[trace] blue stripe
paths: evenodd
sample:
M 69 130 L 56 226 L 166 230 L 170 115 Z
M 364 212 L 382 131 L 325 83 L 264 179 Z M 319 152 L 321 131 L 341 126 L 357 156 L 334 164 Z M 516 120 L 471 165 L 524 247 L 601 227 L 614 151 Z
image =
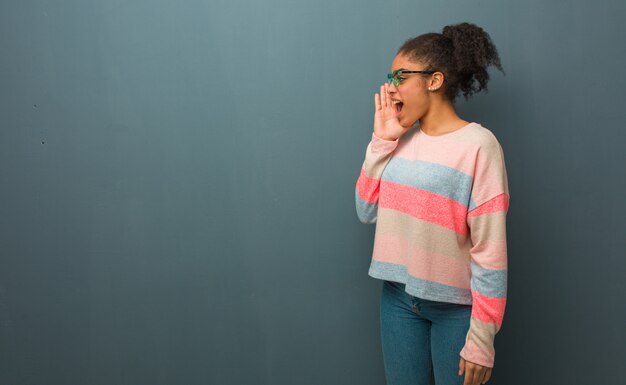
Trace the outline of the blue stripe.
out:
M 449 198 L 467 207 L 469 204 L 473 178 L 469 175 L 450 167 L 430 162 L 418 160 L 409 160 L 397 157 L 392 157 L 383 172 L 381 179 L 388 181 L 413 187 L 432 192 Z
M 369 204 L 359 196 L 358 189 L 355 189 L 355 195 L 357 216 L 361 222 L 366 224 L 375 223 L 377 218 L 378 203 Z
M 471 288 L 483 295 L 494 298 L 506 298 L 507 284 L 507 270 L 499 270 L 487 269 L 480 266 L 473 261 L 471 261 L 471 269 L 472 273 L 471 284 Z
M 406 292 L 411 295 L 420 298 L 435 301 L 465 304 L 473 304 L 470 290 L 421 279 L 408 275 L 407 271 L 405 266 L 372 260 L 368 274 L 374 278 L 399 282 L 406 284 Z

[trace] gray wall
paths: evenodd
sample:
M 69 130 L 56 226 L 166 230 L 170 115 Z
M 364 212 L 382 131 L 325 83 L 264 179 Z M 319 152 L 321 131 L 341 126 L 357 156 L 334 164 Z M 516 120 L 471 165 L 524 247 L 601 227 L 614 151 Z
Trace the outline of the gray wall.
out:
M 619 384 L 625 377 L 625 271 L 626 161 L 624 121 L 626 3 L 622 1 L 356 1 L 147 1 L 93 0 L 0 2 L 0 384 L 313 384 L 384 384 L 378 327 L 379 281 L 367 277 L 374 227 L 358 223 L 354 207 L 354 187 L 372 130 L 373 96 L 388 71 L 396 49 L 407 38 L 465 20 L 487 29 L 499 49 L 506 75 L 493 71 L 489 92 L 457 105 L 463 117 L 482 123 L 497 135 L 505 151 L 511 194 L 509 217 L 509 295 L 503 327 L 496 339 L 496 366 L 490 384 Z

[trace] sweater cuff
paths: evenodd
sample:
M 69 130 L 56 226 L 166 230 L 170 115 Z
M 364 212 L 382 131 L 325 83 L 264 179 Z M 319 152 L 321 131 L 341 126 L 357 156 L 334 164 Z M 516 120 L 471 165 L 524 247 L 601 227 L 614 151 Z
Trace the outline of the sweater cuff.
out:
M 397 146 L 399 142 L 399 138 L 393 141 L 383 139 L 375 135 L 375 133 L 372 133 L 372 137 L 371 142 L 372 145 L 371 149 L 373 153 L 380 154 L 388 154 L 392 152 Z
M 489 347 L 486 351 L 475 344 L 469 337 L 469 332 L 468 337 L 465 345 L 460 352 L 460 356 L 467 361 L 486 367 L 490 368 L 494 368 L 495 354 L 495 350 L 493 346 Z

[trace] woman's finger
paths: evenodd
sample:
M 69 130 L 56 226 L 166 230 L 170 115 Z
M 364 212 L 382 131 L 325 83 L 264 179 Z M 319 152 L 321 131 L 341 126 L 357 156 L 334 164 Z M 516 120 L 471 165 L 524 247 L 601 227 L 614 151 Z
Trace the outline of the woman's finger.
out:
M 385 83 L 385 93 L 387 96 L 387 107 L 392 108 L 393 108 L 393 104 L 391 102 L 391 95 L 389 92 L 389 87 L 391 87 L 391 85 L 389 83 Z
M 479 385 L 480 385 L 481 382 L 483 377 L 483 370 L 482 370 L 479 368 L 477 368 L 474 372 L 473 380 L 472 384 Z
M 391 98 L 389 91 L 389 87 L 390 87 L 389 83 L 385 83 L 385 91 L 387 103 L 387 107 L 390 108 L 392 107 L 392 103 Z
M 484 376 L 483 382 L 480 383 L 483 384 L 484 384 L 488 382 L 491 376 L 491 370 L 487 370 Z
M 385 85 L 382 85 L 381 88 L 381 105 L 382 109 L 386 109 L 387 105 L 387 102 Z
M 467 368 L 466 368 L 463 385 L 475 385 L 472 383 L 473 373 L 473 372 Z
M 389 106 L 389 88 L 388 90 L 389 84 L 385 83 L 385 108 L 388 108 Z
M 381 105 L 378 92 L 377 94 L 376 92 L 374 96 L 375 108 L 376 110 L 380 110 L 381 109 Z

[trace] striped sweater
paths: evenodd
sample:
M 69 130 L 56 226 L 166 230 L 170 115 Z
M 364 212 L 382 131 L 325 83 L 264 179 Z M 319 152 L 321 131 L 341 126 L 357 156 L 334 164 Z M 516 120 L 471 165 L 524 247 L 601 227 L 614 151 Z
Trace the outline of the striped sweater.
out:
M 364 162 L 356 184 L 356 211 L 362 223 L 376 223 L 375 237 L 369 275 L 375 278 L 404 283 L 408 294 L 429 300 L 472 305 L 470 325 L 464 346 L 459 355 L 466 360 L 487 367 L 493 367 L 495 358 L 494 339 L 501 326 L 506 305 L 507 275 L 506 216 L 509 205 L 509 191 L 503 151 L 500 144 L 491 131 L 476 123 L 471 123 L 457 130 L 440 136 L 428 136 L 417 127 L 394 141 L 383 140 L 374 134 L 367 148 Z

